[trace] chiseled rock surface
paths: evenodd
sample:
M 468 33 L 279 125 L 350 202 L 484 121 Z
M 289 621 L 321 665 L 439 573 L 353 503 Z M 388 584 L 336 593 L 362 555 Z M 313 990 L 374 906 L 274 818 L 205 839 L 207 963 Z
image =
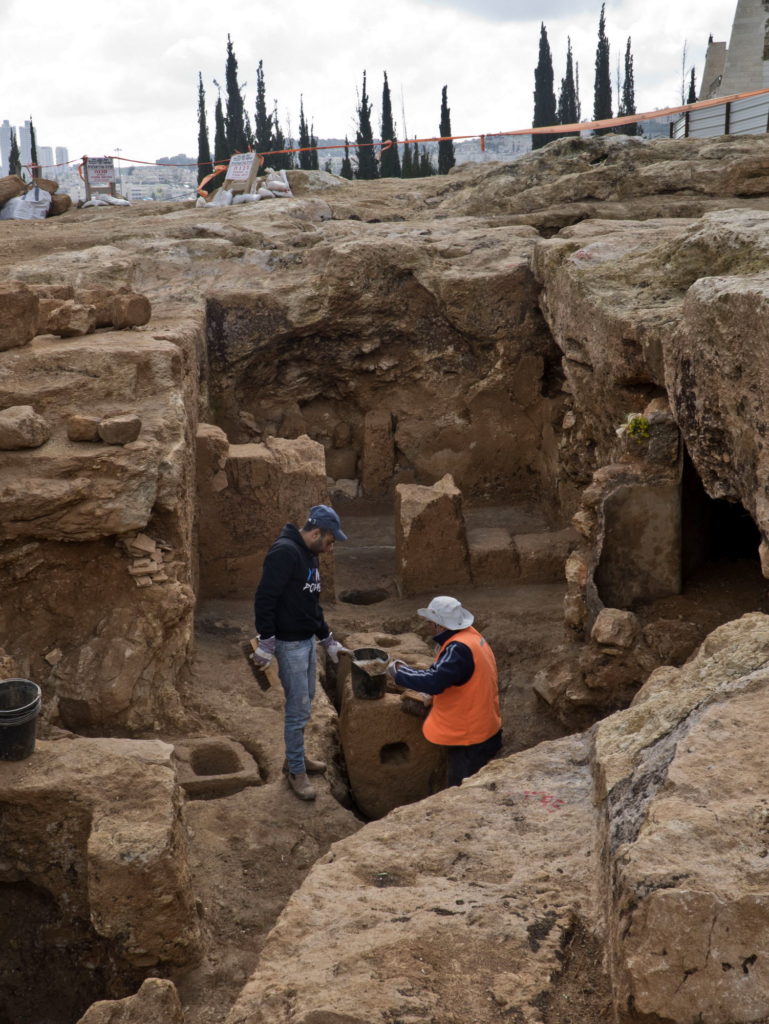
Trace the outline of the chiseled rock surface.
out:
M 0 461 L 0 484 L 4 496 L 1 535 L 3 539 L 22 536 L 60 540 L 90 540 L 145 527 L 157 502 L 171 507 L 183 499 L 182 486 L 188 416 L 183 405 L 183 357 L 178 345 L 133 331 L 130 335 L 112 333 L 64 341 L 41 339 L 26 347 L 6 353 L 0 366 L 0 407 L 13 395 L 34 402 L 36 412 L 52 424 L 51 440 L 41 451 Z M 133 447 L 78 446 L 68 441 L 66 419 L 77 413 L 99 414 L 103 419 L 129 411 L 141 413 L 143 424 L 142 439 Z
M 75 919 L 90 921 L 97 936 L 113 941 L 116 954 L 131 965 L 148 967 L 159 963 L 186 964 L 198 955 L 200 938 L 190 881 L 185 832 L 181 820 L 181 799 L 171 759 L 173 747 L 162 742 L 113 739 L 64 738 L 54 741 L 37 741 L 35 753 L 27 760 L 3 763 L 0 775 L 0 799 L 5 817 L 0 844 L 3 882 L 26 881 L 47 891 L 59 905 L 63 927 Z
M 338 844 L 315 865 L 301 888 L 294 894 L 267 941 L 257 969 L 227 1017 L 227 1024 L 381 1024 L 391 1021 L 439 1021 L 445 1024 L 514 1020 L 538 1024 L 559 998 L 559 980 L 572 957 L 586 954 L 599 923 L 593 890 L 595 859 L 590 843 L 595 827 L 586 736 L 541 745 L 509 760 L 494 762 L 463 786 L 395 811 Z M 601 958 L 587 955 L 582 985 L 600 990 Z
M 51 426 L 51 438 L 39 449 L 5 453 L 0 460 L 0 571 L 7 600 L 0 601 L 0 634 L 22 673 L 45 687 L 44 719 L 72 729 L 127 730 L 178 727 L 185 717 L 177 691 L 188 662 L 194 604 L 192 536 L 194 464 L 190 430 L 195 408 L 192 373 L 198 325 L 181 320 L 155 337 L 146 332 L 106 333 L 65 341 L 39 338 L 23 348 L 4 352 L 0 367 L 0 406 L 12 395 L 31 402 Z M 142 437 L 121 446 L 71 441 L 67 433 L 70 416 L 84 414 L 101 418 L 129 411 L 142 414 Z M 132 563 L 116 542 L 124 534 L 144 530 L 173 548 L 163 568 L 167 581 L 141 589 L 129 571 Z M 63 654 L 54 666 L 45 659 L 53 648 Z
M 665 1018 L 681 1024 L 740 1024 L 765 1018 L 769 973 L 765 950 L 769 941 L 769 801 L 766 792 L 766 732 L 769 721 L 769 617 L 755 612 L 721 627 L 708 636 L 695 657 L 683 667 L 656 669 L 629 709 L 597 725 L 594 757 L 599 798 L 604 808 L 604 857 L 609 871 L 602 882 L 607 902 L 609 964 L 613 983 L 615 1007 L 620 1020 Z
M 769 534 L 769 498 L 756 482 L 765 479 L 769 466 L 769 448 L 765 435 L 766 411 L 769 404 L 769 386 L 763 369 L 769 359 L 769 331 L 766 324 L 769 311 L 769 269 L 769 250 L 765 249 L 769 214 L 708 217 L 709 234 L 717 234 L 727 251 L 736 249 L 735 263 L 742 259 L 752 272 L 747 277 L 724 273 L 695 280 L 686 294 L 681 321 L 666 352 L 666 380 L 674 413 L 705 487 L 715 497 L 735 497 L 749 510 L 765 537 Z
M 200 589 L 203 596 L 250 595 L 259 579 L 264 556 L 286 522 L 290 521 L 300 528 L 304 523 L 298 521 L 315 504 L 329 502 L 323 447 L 305 435 L 294 439 L 270 437 L 263 443 L 228 445 L 223 431 L 208 424 L 200 424 L 197 436 L 197 489 L 200 518 L 199 546 L 201 565 Z M 333 571 L 330 557 L 321 557 L 324 595 L 333 594 Z

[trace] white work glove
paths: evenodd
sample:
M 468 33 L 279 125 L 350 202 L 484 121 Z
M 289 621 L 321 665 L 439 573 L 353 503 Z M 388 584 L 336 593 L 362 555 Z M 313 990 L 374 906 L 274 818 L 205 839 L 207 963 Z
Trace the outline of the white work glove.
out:
M 273 658 L 276 647 L 276 638 L 274 636 L 267 638 L 259 638 L 259 643 L 257 649 L 249 656 L 258 669 L 264 669 L 269 665 Z
M 334 664 L 338 664 L 339 656 L 340 653 L 351 653 L 348 648 L 344 647 L 341 643 L 336 640 L 331 631 L 328 636 L 320 641 L 321 646 L 324 648 L 329 658 Z
M 396 674 L 400 669 L 409 667 L 401 659 L 393 659 L 388 665 L 386 670 L 393 680 L 394 682 L 396 679 Z

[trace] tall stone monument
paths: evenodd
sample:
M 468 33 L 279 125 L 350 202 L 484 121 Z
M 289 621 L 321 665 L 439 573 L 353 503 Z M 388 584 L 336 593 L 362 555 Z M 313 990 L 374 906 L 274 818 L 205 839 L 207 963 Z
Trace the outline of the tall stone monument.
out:
M 769 0 L 738 0 L 728 47 L 722 42 L 709 42 L 699 99 L 705 99 L 717 96 L 725 96 L 769 88 Z

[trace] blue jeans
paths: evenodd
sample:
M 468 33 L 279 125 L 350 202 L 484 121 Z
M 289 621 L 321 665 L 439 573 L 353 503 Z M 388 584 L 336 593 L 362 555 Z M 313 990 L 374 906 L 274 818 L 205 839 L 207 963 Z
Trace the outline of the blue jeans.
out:
M 289 771 L 293 774 L 305 773 L 304 729 L 309 720 L 316 686 L 316 654 L 315 637 L 306 640 L 294 641 L 276 641 L 276 651 L 279 673 L 285 696 L 284 719 L 284 739 Z

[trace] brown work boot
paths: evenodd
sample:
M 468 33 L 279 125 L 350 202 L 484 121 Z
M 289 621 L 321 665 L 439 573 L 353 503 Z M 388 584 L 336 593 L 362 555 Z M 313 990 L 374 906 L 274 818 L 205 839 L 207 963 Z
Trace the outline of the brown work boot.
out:
M 314 773 L 322 773 L 326 772 L 327 768 L 326 762 L 315 760 L 306 756 L 304 760 L 305 768 L 305 772 Z M 284 760 L 283 769 L 282 768 L 284 774 L 289 774 L 289 768 L 287 760 Z
M 288 772 L 287 777 L 289 785 L 299 798 L 306 801 L 310 801 L 316 799 L 316 792 L 309 780 L 307 773 L 295 774 Z

